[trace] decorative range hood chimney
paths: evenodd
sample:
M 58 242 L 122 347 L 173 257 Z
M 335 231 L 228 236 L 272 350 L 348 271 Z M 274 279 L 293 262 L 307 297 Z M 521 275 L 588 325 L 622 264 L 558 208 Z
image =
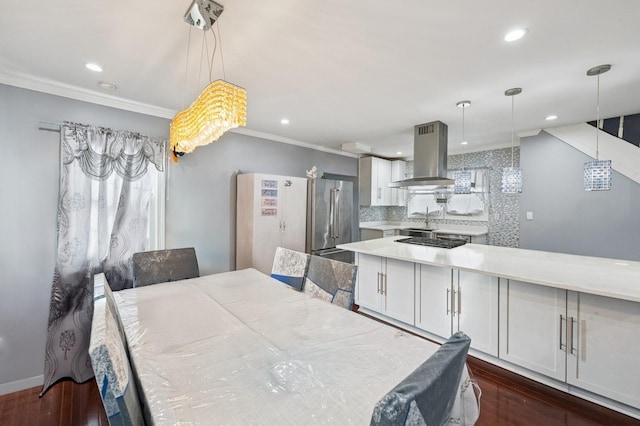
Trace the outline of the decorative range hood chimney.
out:
M 388 187 L 397 188 L 410 189 L 450 185 L 454 185 L 454 180 L 446 178 L 447 164 L 447 140 L 448 128 L 446 124 L 440 121 L 436 121 L 415 126 L 414 131 L 414 177 L 412 178 L 390 183 Z

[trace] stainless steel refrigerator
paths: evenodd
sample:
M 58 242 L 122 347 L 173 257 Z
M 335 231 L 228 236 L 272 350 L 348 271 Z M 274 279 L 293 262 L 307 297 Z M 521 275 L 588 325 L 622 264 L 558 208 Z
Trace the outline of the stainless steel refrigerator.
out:
M 353 252 L 337 249 L 336 245 L 352 242 L 353 202 L 353 183 L 348 181 L 325 179 L 309 179 L 307 195 L 307 225 L 306 252 L 311 254 L 351 263 L 354 259 Z

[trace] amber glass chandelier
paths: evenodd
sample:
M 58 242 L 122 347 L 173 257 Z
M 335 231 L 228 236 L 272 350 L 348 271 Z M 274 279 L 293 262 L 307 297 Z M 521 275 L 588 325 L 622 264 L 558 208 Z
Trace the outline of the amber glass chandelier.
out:
M 224 133 L 233 128 L 246 125 L 246 90 L 223 80 L 216 80 L 207 86 L 189 108 L 177 113 L 170 125 L 170 147 L 176 161 L 176 155 L 193 152 L 196 147 L 217 141 Z M 205 31 L 210 28 L 215 37 L 212 27 L 213 23 L 217 21 L 223 10 L 222 6 L 210 0 L 194 0 L 185 15 L 185 22 Z M 213 55 L 209 64 L 211 74 Z M 222 61 L 223 71 L 224 75 L 224 61 Z

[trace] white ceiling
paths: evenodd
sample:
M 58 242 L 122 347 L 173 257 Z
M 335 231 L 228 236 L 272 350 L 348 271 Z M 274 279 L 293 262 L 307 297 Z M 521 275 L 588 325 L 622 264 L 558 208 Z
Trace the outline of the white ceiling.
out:
M 586 70 L 599 64 L 612 64 L 612 70 L 601 76 L 601 118 L 640 112 L 640 0 L 484 0 L 404 0 L 399 2 L 371 0 L 270 0 L 218 0 L 226 8 L 219 21 L 227 80 L 248 90 L 248 130 L 337 149 L 347 142 L 359 142 L 372 147 L 372 153 L 389 157 L 411 157 L 414 125 L 440 119 L 449 125 L 449 153 L 461 152 L 462 112 L 455 103 L 467 99 L 473 103 L 465 112 L 466 151 L 511 145 L 511 99 L 503 95 L 506 89 L 522 86 L 523 92 L 515 98 L 515 129 L 516 133 L 594 120 L 596 105 L 596 77 L 586 77 Z M 191 0 L 121 0 L 102 2 L 91 0 L 0 0 L 0 82 L 149 112 L 168 117 L 189 105 L 208 81 L 207 69 L 199 72 L 202 32 L 194 28 L 191 36 L 190 63 L 185 67 L 190 26 L 182 20 Z M 503 42 L 504 33 L 517 26 L 529 29 L 526 37 L 514 43 Z M 219 49 L 213 65 L 213 79 L 223 78 Z M 87 70 L 83 65 L 92 60 L 105 69 L 100 75 Z M 97 85 L 100 80 L 118 85 L 117 91 L 106 91 Z M 556 113 L 559 118 L 551 124 L 544 117 Z M 292 122 L 286 127 L 279 123 L 284 116 Z

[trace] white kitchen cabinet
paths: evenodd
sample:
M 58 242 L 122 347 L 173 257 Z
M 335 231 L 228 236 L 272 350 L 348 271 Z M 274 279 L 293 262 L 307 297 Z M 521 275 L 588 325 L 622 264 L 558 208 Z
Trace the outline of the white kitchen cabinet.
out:
M 568 292 L 567 333 L 569 345 L 567 349 L 567 383 L 591 391 L 635 407 L 640 409 L 640 368 L 637 363 L 640 358 L 640 303 L 575 292 Z
M 500 285 L 500 334 L 499 357 L 505 360 L 561 381 L 565 381 L 566 365 L 566 355 L 564 351 L 566 344 L 566 290 L 511 280 L 503 280 Z
M 417 267 L 416 280 L 416 287 L 415 326 L 444 338 L 450 338 L 453 324 L 452 313 L 452 288 L 453 270 L 448 268 L 439 267 L 427 265 L 420 265 Z
M 364 157 L 359 159 L 359 189 L 360 205 L 367 206 L 387 206 L 391 205 L 391 189 L 388 185 L 391 181 L 391 161 L 376 157 Z
M 497 356 L 498 350 L 498 278 L 467 271 L 461 271 L 427 265 L 419 265 L 419 273 L 416 278 L 416 315 L 415 322 L 417 327 L 444 338 L 448 338 L 457 331 L 464 331 L 471 339 L 471 347 L 491 355 Z
M 494 356 L 498 356 L 498 337 L 499 325 L 498 321 L 499 291 L 498 278 L 473 272 L 461 271 L 454 271 L 454 285 L 456 280 L 455 273 L 457 272 L 458 287 L 453 296 L 456 306 L 453 331 L 462 331 L 471 337 L 471 347 L 475 349 Z
M 406 179 L 406 162 L 401 160 L 391 160 L 391 181 L 394 182 L 401 181 Z M 407 190 L 399 188 L 390 188 L 391 205 L 396 206 L 406 206 L 406 198 Z
M 509 280 L 505 286 L 501 285 L 500 358 L 580 388 L 640 409 L 640 369 L 637 365 L 640 354 L 640 303 Z
M 278 246 L 301 252 L 305 252 L 306 228 L 307 178 L 302 178 L 250 173 L 237 175 L 236 270 L 252 267 L 266 274 L 271 273 L 275 251 Z
M 414 311 L 414 263 L 364 254 L 357 254 L 357 261 L 358 267 L 356 297 L 356 303 L 363 307 L 403 322 L 413 325 Z

